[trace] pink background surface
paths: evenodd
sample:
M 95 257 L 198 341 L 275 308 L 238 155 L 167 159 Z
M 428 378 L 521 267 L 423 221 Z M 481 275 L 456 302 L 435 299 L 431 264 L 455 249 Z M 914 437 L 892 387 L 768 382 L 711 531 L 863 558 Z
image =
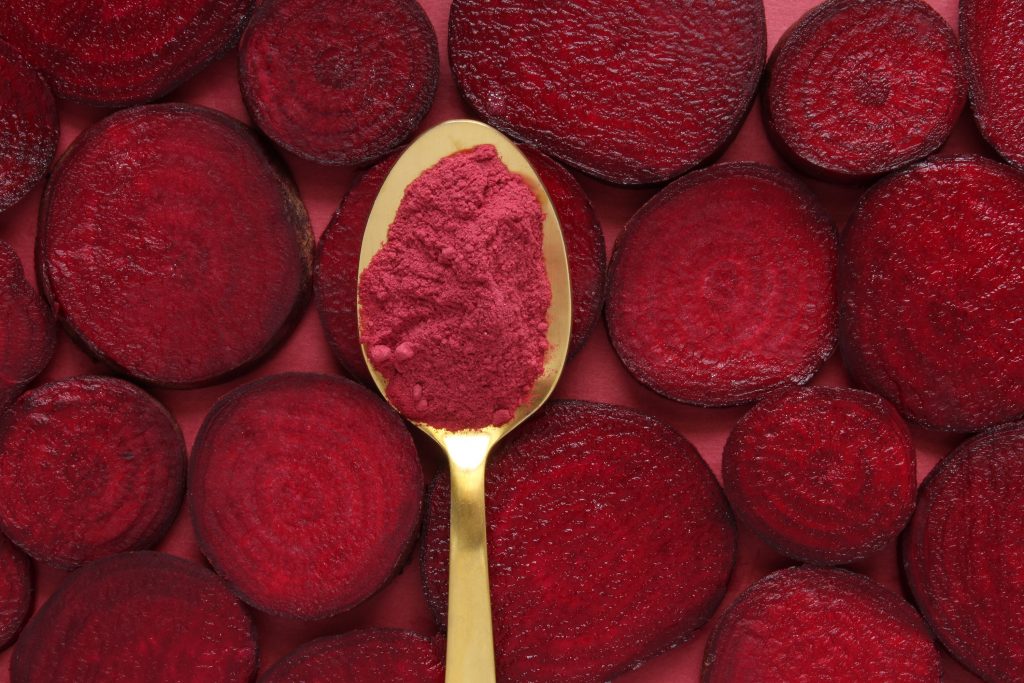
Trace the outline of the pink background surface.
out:
M 727 431 L 746 409 L 702 409 L 685 406 L 657 396 L 634 381 L 617 360 L 600 323 L 583 350 L 568 367 L 556 395 L 626 405 L 667 420 L 691 440 L 718 475 Z M 301 622 L 257 615 L 262 651 L 262 670 L 309 638 L 365 626 L 401 627 L 429 634 L 436 632 L 421 592 L 418 561 L 413 561 L 392 583 L 357 609 L 336 618 L 318 622 Z M 327 347 L 314 309 L 310 306 L 292 337 L 257 369 L 229 383 L 198 390 L 154 392 L 175 414 L 190 446 L 207 410 L 223 394 L 255 377 L 285 371 L 340 372 Z M 320 167 L 284 154 L 296 178 L 317 236 L 323 231 L 354 176 L 352 170 Z M 236 54 L 230 53 L 166 99 L 209 105 L 248 123 L 236 80 Z M 648 662 L 640 669 L 619 679 L 625 683 L 696 682 L 708 627 L 702 628 L 689 642 Z M 656 190 L 615 188 L 582 176 L 583 184 L 594 203 L 605 232 L 609 251 L 627 219 Z M 437 98 L 423 127 L 448 119 L 469 116 L 453 85 L 446 58 L 446 28 L 449 0 L 421 0 L 437 30 L 442 52 L 441 78 Z M 722 611 L 741 590 L 766 573 L 791 564 L 742 528 L 738 561 Z M 13 243 L 30 273 L 40 192 L 39 188 L 17 206 L 0 215 L 0 238 Z M 760 107 L 756 104 L 723 160 L 752 160 L 785 167 L 768 143 L 761 124 Z M 39 381 L 45 381 L 85 373 L 106 373 L 104 366 L 91 360 L 62 334 L 55 359 Z M 766 0 L 769 49 L 793 22 L 815 4 L 815 0 Z M 922 478 L 961 437 L 914 429 L 919 474 Z M 852 567 L 903 593 L 894 543 L 875 556 Z M 808 181 L 841 227 L 862 190 Z M 158 549 L 202 562 L 184 505 L 174 526 Z M 66 148 L 83 128 L 105 115 L 107 111 L 63 103 L 60 151 Z M 967 111 L 943 152 L 979 152 L 993 156 L 978 134 Z M 42 605 L 66 573 L 38 566 L 36 606 Z M 835 356 L 812 382 L 816 384 L 843 385 L 849 381 Z M 978 680 L 944 654 L 946 680 L 956 682 Z M 956 0 L 932 0 L 932 4 L 953 25 L 956 20 Z M 424 463 L 429 476 L 441 463 L 434 452 L 424 448 Z M 0 680 L 7 681 L 10 650 L 0 655 Z

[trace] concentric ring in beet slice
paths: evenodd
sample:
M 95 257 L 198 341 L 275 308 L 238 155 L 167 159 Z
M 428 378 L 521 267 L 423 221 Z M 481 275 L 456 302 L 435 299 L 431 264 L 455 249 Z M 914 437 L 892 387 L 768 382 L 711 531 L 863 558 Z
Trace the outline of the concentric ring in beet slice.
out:
M 967 87 L 958 41 L 948 23 L 923 0 L 828 0 L 808 12 L 777 45 L 768 66 L 764 120 L 771 137 L 783 154 L 802 169 L 831 180 L 856 181 L 868 179 L 925 157 L 939 147 L 950 134 L 966 101 Z
M 0 535 L 0 649 L 5 648 L 13 642 L 28 617 L 32 607 L 33 583 L 33 574 L 31 564 L 27 556 L 7 539 Z
M 216 111 L 191 105 L 166 104 L 138 107 L 109 116 L 83 133 L 58 163 L 44 194 L 37 240 L 37 258 L 45 294 L 69 330 L 95 355 L 138 380 L 165 386 L 188 387 L 213 383 L 256 363 L 292 328 L 307 299 L 314 242 L 308 217 L 294 187 L 246 127 Z
M 254 625 L 246 609 L 214 573 L 196 563 L 161 553 L 132 551 L 93 562 L 72 574 L 28 623 L 15 648 L 11 668 L 12 683 L 81 683 L 85 681 L 117 681 L 127 683 L 146 683 L 154 681 L 187 681 L 191 683 L 245 683 L 255 678 L 258 657 Z
M 347 610 L 374 593 L 398 571 L 418 530 L 423 498 L 423 474 L 412 439 L 398 415 L 368 389 L 338 376 L 290 373 L 270 377 L 244 385 L 220 400 L 207 417 L 194 444 L 189 475 L 189 497 L 194 527 L 204 554 L 243 599 L 261 610 L 275 614 L 306 619 L 323 618 Z
M 56 339 L 56 332 L 53 318 L 48 308 L 26 279 L 21 261 L 12 247 L 0 240 L 0 399 L 0 412 L 20 394 L 23 388 L 45 368 L 53 355 Z
M 724 163 L 687 175 L 661 191 L 631 218 L 616 246 L 612 261 L 606 317 L 612 344 L 628 370 L 641 382 L 661 394 L 686 403 L 713 406 L 738 404 L 757 400 L 777 388 L 807 382 L 833 350 L 836 336 L 835 254 L 836 238 L 832 222 L 811 192 L 788 173 L 764 165 L 748 163 Z
M 760 0 L 719 0 L 715 2 L 666 1 L 640 4 L 611 0 L 552 2 L 548 0 L 454 0 L 449 20 L 449 54 L 454 77 L 464 98 L 489 124 L 535 145 L 553 157 L 610 182 L 622 184 L 657 183 L 676 177 L 714 154 L 732 138 L 749 107 L 764 65 L 766 46 L 764 6 Z
M 711 471 L 688 441 L 663 422 L 627 409 L 603 404 L 558 401 L 548 405 L 499 448 L 487 470 L 488 548 L 498 679 L 509 682 L 530 681 L 588 682 L 608 680 L 687 638 L 708 620 L 724 596 L 735 555 L 736 533 L 728 505 Z M 435 480 L 429 503 L 422 558 L 427 601 L 443 623 L 446 611 L 449 524 L 449 482 L 446 474 Z

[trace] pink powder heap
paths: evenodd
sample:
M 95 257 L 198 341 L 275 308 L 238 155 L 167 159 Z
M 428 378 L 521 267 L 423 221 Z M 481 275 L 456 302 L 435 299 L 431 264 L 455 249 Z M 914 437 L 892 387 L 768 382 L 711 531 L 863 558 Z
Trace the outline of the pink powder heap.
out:
M 388 381 L 386 395 L 398 410 L 411 420 L 450 430 L 472 429 L 507 423 L 526 399 L 543 370 L 547 344 L 547 311 L 552 297 L 543 257 L 543 213 L 536 197 L 521 177 L 510 172 L 490 144 L 443 158 L 408 186 L 386 240 L 360 279 L 361 341 L 368 346 L 371 363 Z

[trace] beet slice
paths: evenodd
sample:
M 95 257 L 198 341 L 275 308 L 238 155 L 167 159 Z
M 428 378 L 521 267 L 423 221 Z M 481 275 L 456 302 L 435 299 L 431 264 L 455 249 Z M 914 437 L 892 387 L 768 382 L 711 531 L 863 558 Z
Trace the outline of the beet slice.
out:
M 140 107 L 114 114 L 87 130 L 59 161 L 44 195 L 36 249 L 44 292 L 71 332 L 95 355 L 139 380 L 175 388 L 214 383 L 256 362 L 290 330 L 306 302 L 312 258 L 312 235 L 308 216 L 291 183 L 243 126 L 214 110 L 189 105 L 171 104 Z
M 869 179 L 925 157 L 947 140 L 966 102 L 967 86 L 957 38 L 945 20 L 923 0 L 828 0 L 808 12 L 777 45 L 768 66 L 764 120 L 771 138 L 783 155 L 805 171 L 831 180 L 858 181 Z
M 252 680 L 257 670 L 257 645 L 252 620 L 242 605 L 215 574 L 196 563 L 161 553 L 132 551 L 93 562 L 71 575 L 29 622 L 16 647 L 11 666 L 11 683 L 79 683 L 86 681 L 146 682 L 151 681 L 187 681 L 191 683 L 241 683 Z
M 845 232 L 840 253 L 840 344 L 846 366 L 857 381 L 890 400 L 909 418 L 935 428 L 968 432 L 1001 423 L 1024 413 L 1024 221 L 1024 174 L 1004 165 L 978 157 L 939 157 L 884 179 L 865 193 Z
M 581 0 L 569 3 L 546 0 L 454 0 L 450 11 L 449 52 L 453 75 L 464 98 L 489 123 L 506 132 L 534 144 L 552 156 L 607 181 L 623 184 L 654 183 L 668 180 L 696 166 L 725 146 L 739 127 L 755 92 L 764 65 L 766 45 L 764 6 L 760 0 L 724 0 L 698 3 L 673 0 L 640 6 L 618 0 Z
M 328 617 L 350 608 L 374 593 L 400 569 L 418 528 L 423 500 L 423 475 L 412 439 L 401 419 L 370 391 L 341 377 L 287 372 L 250 383 L 221 398 L 207 417 L 194 444 L 189 475 L 189 498 L 195 531 L 204 554 L 243 599 L 261 610 L 275 614 L 310 619 Z
M 30 613 L 32 605 L 33 583 L 32 567 L 27 556 L 7 539 L 0 535 L 0 649 L 6 648 L 14 641 Z
M 871 681 L 939 682 L 942 678 L 939 654 L 923 620 L 910 605 L 866 576 L 839 569 L 797 567 L 774 572 L 745 590 L 720 618 L 707 644 L 701 678 L 702 683 L 726 683 L 738 681 L 770 681 L 856 683 Z
M 612 343 L 629 372 L 651 389 L 679 401 L 710 406 L 739 404 L 759 399 L 776 388 L 807 382 L 833 350 L 836 335 L 835 228 L 811 192 L 788 173 L 756 163 L 725 163 L 687 175 L 660 192 L 630 219 L 613 253 L 606 318 Z
M 735 555 L 736 532 L 727 503 L 713 475 L 692 445 L 665 423 L 621 407 L 575 401 L 559 401 L 548 405 L 496 451 L 487 473 L 488 546 L 497 666 L 500 680 L 577 682 L 606 680 L 681 642 L 708 620 L 724 596 Z M 445 473 L 435 480 L 429 503 L 422 560 L 428 602 L 443 624 L 446 615 L 450 484 Z
M 23 388 L 45 368 L 53 355 L 56 339 L 55 324 L 48 308 L 26 279 L 19 257 L 10 245 L 0 239 L 0 337 L 0 412 L 20 394 Z

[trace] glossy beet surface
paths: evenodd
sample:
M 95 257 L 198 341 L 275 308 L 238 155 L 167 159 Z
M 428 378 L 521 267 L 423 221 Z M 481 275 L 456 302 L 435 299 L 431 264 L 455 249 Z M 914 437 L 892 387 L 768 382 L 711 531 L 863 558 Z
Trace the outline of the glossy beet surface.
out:
M 13 642 L 31 612 L 33 591 L 33 576 L 31 564 L 27 556 L 7 539 L 0 535 L 0 648 L 5 648 Z
M 18 256 L 6 242 L 0 241 L 0 412 L 13 401 L 27 384 L 45 368 L 53 354 L 56 338 L 55 324 L 48 308 L 26 279 L 22 264 Z

